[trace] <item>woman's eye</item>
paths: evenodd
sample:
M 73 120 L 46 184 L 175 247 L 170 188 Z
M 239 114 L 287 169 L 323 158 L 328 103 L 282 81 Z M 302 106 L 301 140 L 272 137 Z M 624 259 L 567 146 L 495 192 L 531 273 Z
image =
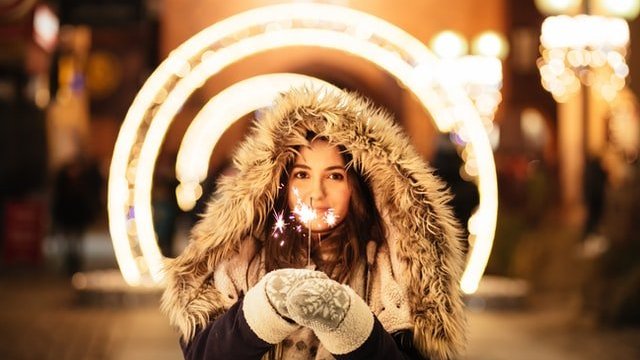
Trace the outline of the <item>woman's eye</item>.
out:
M 334 180 L 342 180 L 344 179 L 344 175 L 340 173 L 332 173 L 329 175 L 329 179 Z
M 299 171 L 299 172 L 294 173 L 293 177 L 297 179 L 304 179 L 308 178 L 308 174 L 307 173 L 303 171 Z

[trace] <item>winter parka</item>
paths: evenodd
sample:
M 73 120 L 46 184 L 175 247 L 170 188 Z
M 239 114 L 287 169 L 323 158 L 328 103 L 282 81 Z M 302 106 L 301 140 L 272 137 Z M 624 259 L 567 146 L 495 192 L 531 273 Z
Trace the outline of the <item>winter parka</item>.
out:
M 385 227 L 385 243 L 373 249 L 371 294 L 363 294 L 365 286 L 358 279 L 348 284 L 365 299 L 378 322 L 390 333 L 408 329 L 412 334 L 413 346 L 422 357 L 432 359 L 454 359 L 461 355 L 465 342 L 465 320 L 459 284 L 464 264 L 463 245 L 460 228 L 447 204 L 451 196 L 443 183 L 413 149 L 408 139 L 388 114 L 376 108 L 367 100 L 353 93 L 298 88 L 280 95 L 269 108 L 261 111 L 261 117 L 234 156 L 235 176 L 221 179 L 202 218 L 192 229 L 189 244 L 181 255 L 167 262 L 166 275 L 167 286 L 162 299 L 162 309 L 168 316 L 172 325 L 179 329 L 184 344 L 189 344 L 200 331 L 213 321 L 230 310 L 264 274 L 264 262 L 251 260 L 262 250 L 259 235 L 264 233 L 265 221 L 271 214 L 279 189 L 280 176 L 293 155 L 287 149 L 307 143 L 306 136 L 309 131 L 318 134 L 333 144 L 340 144 L 352 155 L 354 167 L 369 183 Z

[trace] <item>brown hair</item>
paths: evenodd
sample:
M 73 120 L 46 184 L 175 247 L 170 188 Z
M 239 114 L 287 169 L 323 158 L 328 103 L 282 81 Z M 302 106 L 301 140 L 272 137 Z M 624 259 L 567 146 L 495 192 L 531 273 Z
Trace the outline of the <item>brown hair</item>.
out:
M 320 268 L 337 281 L 343 282 L 347 281 L 360 261 L 366 257 L 366 243 L 372 240 L 379 244 L 384 236 L 384 228 L 369 185 L 365 179 L 352 165 L 352 157 L 342 146 L 338 146 L 339 150 L 345 161 L 349 185 L 352 189 L 348 212 L 345 220 L 328 234 L 322 241 L 329 241 L 336 250 L 335 257 L 336 261 L 324 267 L 316 261 Z M 288 223 L 281 233 L 274 231 L 277 219 L 275 215 L 268 218 L 263 236 L 265 253 L 265 267 L 267 272 L 280 268 L 300 268 L 306 265 L 308 254 L 308 234 L 299 231 L 299 224 L 289 208 L 287 198 L 289 172 L 293 165 L 293 160 L 287 164 L 285 171 L 281 174 L 279 190 L 271 214 L 281 214 Z M 306 138 L 312 140 L 328 141 L 324 138 L 309 134 Z

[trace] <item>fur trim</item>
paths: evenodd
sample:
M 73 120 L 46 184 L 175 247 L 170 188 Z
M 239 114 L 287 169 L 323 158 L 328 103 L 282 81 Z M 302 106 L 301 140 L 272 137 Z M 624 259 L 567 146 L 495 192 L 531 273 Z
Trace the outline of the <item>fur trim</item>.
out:
M 396 236 L 387 240 L 389 248 L 405 272 L 401 277 L 406 280 L 407 298 L 413 311 L 414 344 L 424 356 L 435 359 L 450 359 L 460 355 L 465 343 L 465 323 L 459 285 L 464 263 L 460 230 L 447 203 L 451 196 L 445 186 L 412 148 L 407 138 L 389 116 L 354 94 L 326 92 L 319 93 L 302 87 L 282 94 L 269 109 L 265 110 L 261 119 L 236 153 L 234 164 L 238 171 L 233 178 L 223 178 L 202 220 L 193 228 L 190 243 L 181 256 L 167 265 L 167 287 L 162 300 L 162 308 L 172 323 L 180 329 L 185 339 L 190 339 L 196 329 L 226 310 L 220 292 L 213 287 L 213 274 L 218 264 L 238 249 L 241 240 L 250 235 L 260 233 L 271 210 L 278 191 L 279 176 L 292 156 L 291 146 L 306 144 L 305 135 L 309 130 L 327 138 L 330 142 L 343 145 L 353 155 L 353 165 L 369 180 L 379 210 Z

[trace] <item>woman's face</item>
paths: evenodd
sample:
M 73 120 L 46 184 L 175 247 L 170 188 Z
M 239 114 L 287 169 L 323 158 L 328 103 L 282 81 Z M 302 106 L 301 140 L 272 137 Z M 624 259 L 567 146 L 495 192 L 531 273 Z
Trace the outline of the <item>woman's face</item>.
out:
M 327 141 L 313 140 L 308 147 L 303 147 L 296 157 L 294 165 L 289 175 L 288 198 L 288 203 L 298 220 L 303 223 L 314 232 L 325 232 L 344 220 L 347 215 L 351 194 L 351 187 L 347 177 L 346 164 L 337 147 L 329 145 Z

